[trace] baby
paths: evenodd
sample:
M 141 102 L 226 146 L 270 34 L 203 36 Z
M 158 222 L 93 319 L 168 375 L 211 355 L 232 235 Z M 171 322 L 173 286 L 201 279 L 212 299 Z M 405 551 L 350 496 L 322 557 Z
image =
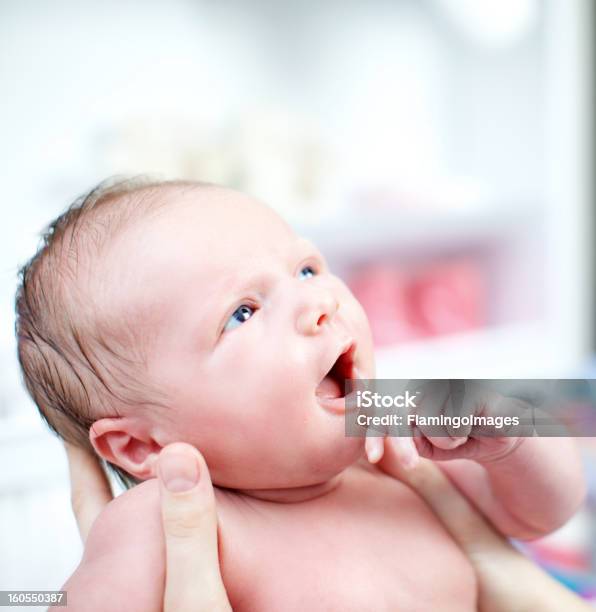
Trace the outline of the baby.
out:
M 90 446 L 124 478 L 141 483 L 116 498 L 96 521 L 87 541 L 82 562 L 66 584 L 69 606 L 76 610 L 160 610 L 163 599 L 165 560 L 155 462 L 161 448 L 174 441 L 188 442 L 203 452 L 216 488 L 222 576 L 234 610 L 461 611 L 476 609 L 476 582 L 470 564 L 422 500 L 397 478 L 399 461 L 411 458 L 389 443 L 378 467 L 364 460 L 364 438 L 345 436 L 343 386 L 344 378 L 374 378 L 373 346 L 365 313 L 344 283 L 329 271 L 322 255 L 311 243 L 297 236 L 275 212 L 249 197 L 217 186 L 179 182 L 125 182 L 104 184 L 80 200 L 52 224 L 36 257 L 24 268 L 16 302 L 19 357 L 27 387 L 47 422 L 62 437 L 81 446 Z M 438 460 L 448 476 L 503 534 L 523 538 L 537 537 L 559 526 L 575 511 L 583 496 L 583 481 L 570 439 L 514 438 L 458 439 L 432 437 L 415 441 L 420 453 Z

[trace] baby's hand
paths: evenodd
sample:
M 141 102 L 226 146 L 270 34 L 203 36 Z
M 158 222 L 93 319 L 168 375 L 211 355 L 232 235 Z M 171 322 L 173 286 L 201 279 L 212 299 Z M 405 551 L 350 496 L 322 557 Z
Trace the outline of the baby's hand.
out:
M 405 469 L 417 464 L 418 455 L 437 461 L 463 458 L 485 463 L 501 459 L 517 448 L 524 436 L 531 435 L 533 425 L 524 424 L 523 416 L 527 418 L 529 405 L 521 400 L 503 396 L 476 381 L 453 381 L 438 380 L 425 382 L 414 390 L 417 394 L 416 408 L 402 418 L 409 427 L 411 436 L 394 438 L 394 447 Z M 376 463 L 383 456 L 384 442 L 383 437 L 367 437 L 366 448 L 369 461 Z M 470 423 L 473 417 L 483 417 L 480 423 Z M 432 423 L 443 415 L 443 424 Z M 457 420 L 453 417 L 460 417 L 459 427 Z
M 421 387 L 413 426 L 414 442 L 420 455 L 435 460 L 443 460 L 463 458 L 483 462 L 488 462 L 501 459 L 512 452 L 520 443 L 524 436 L 531 435 L 532 429 L 531 419 L 526 418 L 531 415 L 529 404 L 519 399 L 503 396 L 477 381 L 428 381 Z M 444 415 L 450 419 L 443 425 L 428 424 L 428 417 Z M 475 417 L 480 417 L 477 423 L 471 422 Z M 454 417 L 460 417 L 460 427 Z

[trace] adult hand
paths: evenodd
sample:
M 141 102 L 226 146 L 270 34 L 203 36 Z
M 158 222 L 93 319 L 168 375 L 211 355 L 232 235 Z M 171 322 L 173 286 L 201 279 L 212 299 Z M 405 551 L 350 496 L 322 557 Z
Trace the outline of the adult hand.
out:
M 71 487 L 71 503 L 81 538 L 84 544 L 93 524 L 99 515 L 113 498 L 113 494 L 107 477 L 100 463 L 94 455 L 83 449 L 64 441 L 68 463 Z
M 220 574 L 217 543 L 217 523 L 214 494 L 207 466 L 202 456 L 191 445 L 176 443 L 164 448 L 159 455 L 157 470 L 161 497 L 162 519 L 166 544 L 166 580 L 163 612 L 215 612 L 232 610 Z M 108 480 L 96 457 L 84 450 L 65 443 L 70 472 L 72 505 L 81 537 L 84 543 L 94 521 L 113 498 Z
M 164 612 L 232 611 L 221 577 L 218 555 L 217 524 L 214 493 L 206 463 L 198 451 L 189 444 L 175 443 L 163 448 L 158 459 L 158 476 L 160 484 L 162 515 L 166 544 L 167 564 Z
M 531 612 L 536 610 L 557 612 L 564 610 L 569 612 L 593 610 L 588 604 L 556 581 L 523 555 L 489 525 L 485 519 L 451 483 L 439 467 L 430 460 L 421 458 L 414 467 L 405 470 L 400 456 L 401 446 L 388 438 L 384 456 L 378 467 L 406 483 L 423 498 L 470 560 L 477 576 L 479 587 L 479 609 L 483 612 Z

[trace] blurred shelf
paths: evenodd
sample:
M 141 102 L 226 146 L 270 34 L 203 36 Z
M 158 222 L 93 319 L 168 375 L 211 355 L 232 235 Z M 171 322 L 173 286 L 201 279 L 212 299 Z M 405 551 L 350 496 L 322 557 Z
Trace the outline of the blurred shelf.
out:
M 32 407 L 25 406 L 19 413 L 3 418 L 0 424 L 0 463 L 3 467 L 0 471 L 0 496 L 17 491 L 24 492 L 29 490 L 51 486 L 64 480 L 66 472 L 66 463 L 64 451 L 61 443 L 48 429 Z
M 47 435 L 49 431 L 33 407 L 28 408 L 26 411 L 8 415 L 0 420 L 0 450 L 2 449 L 14 439 L 22 439 L 25 437 L 31 437 L 35 438 Z
M 513 236 L 522 231 L 535 231 L 544 223 L 544 212 L 534 205 L 515 208 L 483 210 L 478 212 L 445 210 L 427 210 L 423 212 L 410 210 L 385 210 L 368 213 L 351 210 L 316 222 L 294 223 L 294 227 L 298 233 L 308 238 L 330 258 L 338 257 L 357 259 L 360 255 L 388 251 L 409 253 L 419 251 L 438 250 L 449 248 L 459 248 L 477 245 Z
M 582 375 L 574 370 L 573 364 L 566 363 L 553 345 L 544 322 L 515 324 L 417 341 L 406 342 L 400 346 L 377 348 L 377 378 L 561 378 Z

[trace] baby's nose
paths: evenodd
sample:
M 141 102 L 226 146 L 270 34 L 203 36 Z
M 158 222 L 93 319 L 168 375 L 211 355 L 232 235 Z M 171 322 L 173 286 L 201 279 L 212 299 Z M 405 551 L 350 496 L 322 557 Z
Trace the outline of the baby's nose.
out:
M 337 299 L 331 292 L 319 290 L 312 290 L 299 304 L 296 320 L 296 326 L 299 333 L 310 335 L 319 333 L 325 324 L 332 318 L 339 308 L 339 303 Z

